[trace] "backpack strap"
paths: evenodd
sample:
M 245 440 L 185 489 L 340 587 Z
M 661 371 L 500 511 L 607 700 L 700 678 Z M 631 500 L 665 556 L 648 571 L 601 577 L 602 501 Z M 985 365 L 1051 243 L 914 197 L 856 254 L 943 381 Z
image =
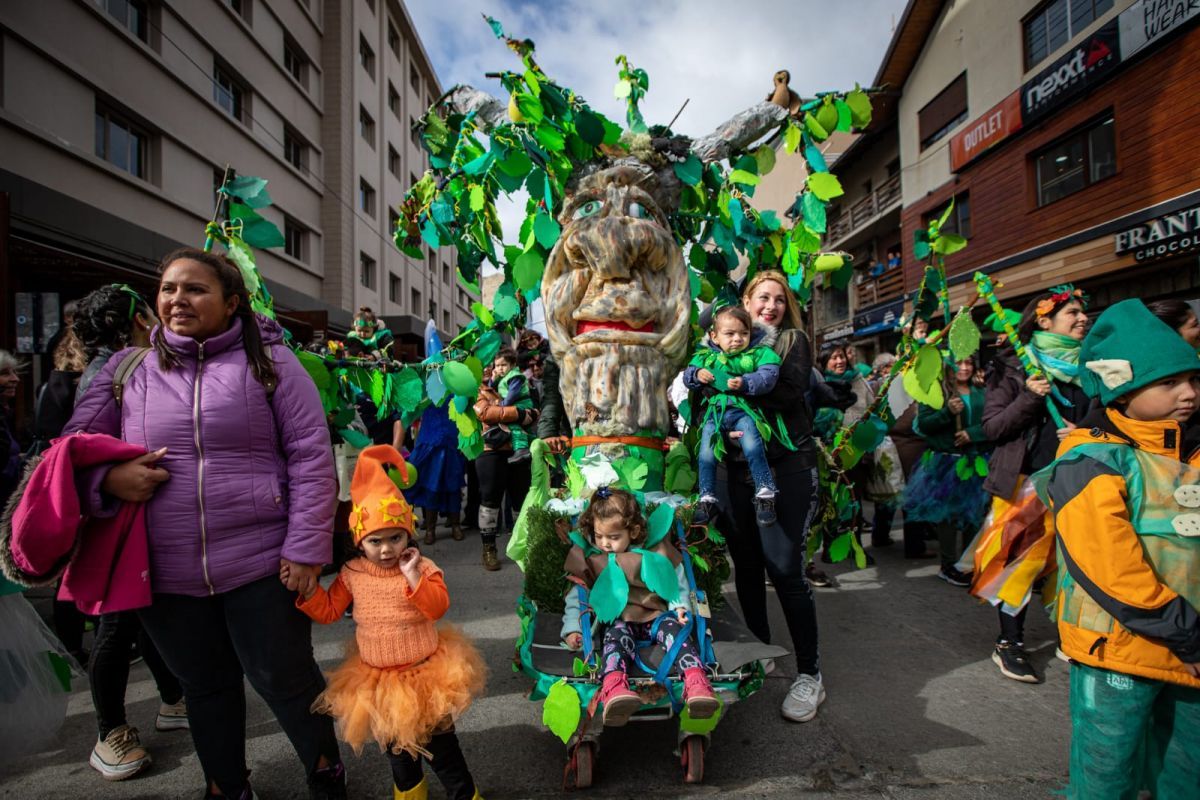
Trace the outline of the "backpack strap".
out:
M 141 347 L 133 350 L 125 355 L 114 372 L 112 386 L 112 392 L 117 405 L 121 407 L 124 386 L 133 372 L 149 354 L 152 348 L 148 347 Z

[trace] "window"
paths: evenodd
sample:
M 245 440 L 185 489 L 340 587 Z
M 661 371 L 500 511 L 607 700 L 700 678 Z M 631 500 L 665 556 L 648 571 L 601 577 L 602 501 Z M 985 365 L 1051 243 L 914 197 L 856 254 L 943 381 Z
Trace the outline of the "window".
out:
M 388 235 L 393 237 L 400 223 L 400 215 L 395 209 L 389 208 Z
M 226 5 L 230 7 L 233 11 L 249 23 L 251 19 L 251 0 L 224 0 Z
M 367 6 L 369 10 L 373 13 L 375 13 L 375 0 L 365 0 Z
M 921 149 L 924 150 L 947 135 L 949 131 L 966 119 L 968 111 L 967 102 L 967 75 L 964 71 L 940 93 L 923 107 L 918 113 L 918 124 Z
M 422 147 L 422 143 L 420 133 L 416 121 L 410 118 L 410 138 L 414 146 L 420 150 Z
M 400 50 L 401 42 L 400 35 L 393 23 L 389 20 L 387 26 L 387 45 L 398 59 L 401 55 Z
M 289 40 L 284 41 L 284 66 L 286 71 L 307 90 L 307 78 L 308 60 L 301 49 Z
M 284 225 L 285 253 L 290 256 L 300 261 L 305 261 L 306 229 L 293 219 L 285 217 Z
M 942 230 L 948 233 L 955 233 L 969 239 L 971 235 L 971 210 L 969 193 L 965 192 L 954 196 L 954 209 Z M 922 217 L 922 224 L 927 227 L 931 219 L 939 218 L 945 207 L 944 203 Z M 899 251 L 900 247 L 896 246 L 888 249 Z
M 1052 0 L 1038 9 L 1024 21 L 1025 67 L 1027 72 L 1080 33 L 1083 29 L 1113 7 L 1113 0 Z
M 100 0 L 100 5 L 105 9 L 107 13 L 139 39 L 148 43 L 148 6 L 144 0 Z
M 142 179 L 148 178 L 147 162 L 149 136 L 127 120 L 105 108 L 97 107 L 95 114 L 95 154 L 118 168 Z
M 431 300 L 430 305 L 428 316 L 430 320 L 436 322 L 438 314 L 438 306 L 436 302 Z
M 361 137 L 370 144 L 373 149 L 375 146 L 375 123 L 373 119 L 364 107 L 360 106 L 359 116 L 360 132 Z
M 285 127 L 283 143 L 285 160 L 301 171 L 305 171 L 307 164 L 307 145 L 301 137 L 289 127 Z
M 401 158 L 399 153 L 389 143 L 388 150 L 388 169 L 391 174 L 399 180 L 401 179 Z
M 391 302 L 398 304 L 402 303 L 402 282 L 401 278 L 393 273 L 389 273 L 389 280 L 388 297 Z
M 375 275 L 376 269 L 376 261 L 364 253 L 360 253 L 360 284 L 366 288 L 371 289 L 375 289 L 376 279 Z
M 373 80 L 375 76 L 375 56 L 365 37 L 360 34 L 359 51 L 360 61 L 364 69 Z
M 1081 190 L 1116 173 L 1116 154 L 1113 117 L 1109 115 L 1101 120 L 1079 129 L 1034 156 L 1038 194 L 1038 205 L 1043 206 Z
M 410 85 L 412 89 L 417 95 L 419 100 L 421 93 L 420 82 L 420 75 L 415 65 L 410 63 Z
M 219 66 L 214 66 L 213 78 L 214 82 L 214 101 L 230 116 L 240 121 L 244 122 L 246 92 L 243 88 L 226 70 Z
M 411 300 L 410 313 L 419 316 L 421 315 L 421 294 L 419 290 L 415 288 L 411 288 Z
M 400 95 L 393 85 L 389 80 L 388 87 L 387 104 L 392 113 L 400 120 L 401 117 L 400 101 L 401 103 Z
M 450 268 L 448 263 L 442 263 L 442 280 L 445 285 L 450 285 Z
M 375 215 L 375 202 L 376 194 L 374 188 L 364 180 L 360 178 L 360 209 L 373 218 Z
M 443 310 L 443 330 L 449 332 L 451 329 L 451 316 L 449 310 Z

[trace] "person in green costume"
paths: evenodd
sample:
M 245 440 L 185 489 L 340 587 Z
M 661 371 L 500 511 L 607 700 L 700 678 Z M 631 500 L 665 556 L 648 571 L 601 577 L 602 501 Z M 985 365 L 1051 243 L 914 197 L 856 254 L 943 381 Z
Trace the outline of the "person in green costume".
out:
M 511 347 L 502 347 L 493 361 L 495 388 L 500 397 L 502 406 L 523 409 L 534 409 L 534 403 L 527 378 L 518 367 L 518 358 L 516 353 Z M 529 460 L 530 456 L 529 448 L 530 436 L 527 428 L 512 424 L 509 428 L 512 438 L 513 455 L 509 459 L 509 463 L 516 463 Z
M 363 305 L 355 316 L 352 329 L 347 335 L 346 349 L 351 356 L 378 358 L 387 356 L 394 339 L 391 331 L 382 325 L 371 308 Z
M 683 375 L 684 384 L 693 391 L 701 391 L 705 394 L 702 427 L 699 443 L 699 490 L 702 518 L 710 518 L 718 502 L 715 494 L 716 464 L 724 452 L 723 435 L 728 434 L 738 440 L 749 467 L 756 489 L 754 500 L 757 522 L 761 526 L 772 526 L 776 520 L 774 501 L 777 488 L 766 458 L 764 439 L 780 435 L 781 427 L 774 431 L 761 410 L 748 402 L 746 398 L 769 393 L 774 389 L 779 375 L 780 357 L 769 347 L 762 344 L 752 345 L 751 335 L 752 325 L 748 311 L 738 306 L 726 306 L 715 311 L 707 345 L 700 348 L 691 360 Z

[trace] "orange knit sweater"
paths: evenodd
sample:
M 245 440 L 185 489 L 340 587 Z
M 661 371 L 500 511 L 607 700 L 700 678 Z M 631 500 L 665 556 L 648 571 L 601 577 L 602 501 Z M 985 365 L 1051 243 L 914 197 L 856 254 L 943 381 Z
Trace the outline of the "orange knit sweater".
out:
M 429 559 L 422 557 L 420 563 L 421 578 L 415 590 L 411 588 L 399 567 L 382 568 L 361 557 L 347 562 L 327 592 L 322 586 L 306 601 L 299 597 L 296 603 L 298 608 L 317 622 L 327 624 L 339 620 L 352 600 L 358 648 L 363 662 L 378 669 L 412 666 L 431 656 L 438 646 L 438 636 L 434 622 L 444 615 L 449 606 L 449 598 L 441 570 Z

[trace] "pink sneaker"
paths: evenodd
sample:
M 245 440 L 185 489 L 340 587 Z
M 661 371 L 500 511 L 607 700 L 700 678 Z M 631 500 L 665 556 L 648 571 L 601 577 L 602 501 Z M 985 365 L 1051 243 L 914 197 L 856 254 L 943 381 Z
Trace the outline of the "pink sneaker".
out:
M 721 705 L 720 701 L 714 694 L 704 669 L 696 667 L 684 671 L 684 682 L 683 697 L 689 716 L 693 719 L 708 719 L 718 712 Z
M 603 724 L 607 727 L 616 727 L 625 725 L 628 721 L 629 717 L 641 707 L 641 701 L 638 695 L 629 689 L 627 677 L 623 671 L 617 670 L 604 675 L 600 696 L 600 700 L 603 705 Z

